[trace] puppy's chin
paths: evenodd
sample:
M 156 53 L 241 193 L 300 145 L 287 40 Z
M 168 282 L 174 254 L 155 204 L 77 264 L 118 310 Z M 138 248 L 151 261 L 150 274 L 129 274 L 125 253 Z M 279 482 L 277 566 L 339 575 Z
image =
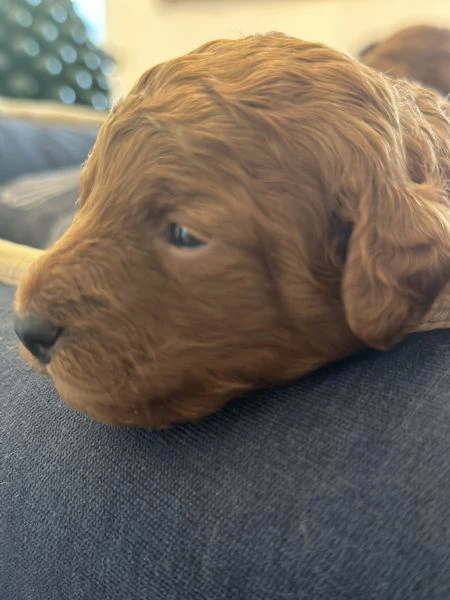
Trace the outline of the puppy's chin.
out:
M 120 395 L 109 394 L 103 390 L 91 388 L 79 381 L 70 381 L 66 378 L 61 378 L 57 372 L 50 367 L 49 374 L 56 390 L 65 403 L 77 411 L 84 414 L 102 424 L 114 426 L 153 429 L 162 429 L 188 421 L 195 421 L 211 413 L 214 409 L 209 410 L 206 414 L 187 415 L 170 405 L 170 401 L 162 402 L 143 401 L 141 394 L 138 399 L 126 394 L 125 388 Z
M 20 348 L 20 354 L 26 363 L 31 366 L 33 370 L 42 375 L 49 376 L 48 369 L 47 371 L 47 366 L 38 361 L 21 343 Z

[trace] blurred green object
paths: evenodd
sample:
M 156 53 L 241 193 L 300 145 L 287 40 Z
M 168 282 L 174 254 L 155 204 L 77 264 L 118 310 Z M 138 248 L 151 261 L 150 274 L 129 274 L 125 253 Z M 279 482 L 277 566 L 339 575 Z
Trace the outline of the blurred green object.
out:
M 57 101 L 67 104 L 81 104 L 91 106 L 98 110 L 107 110 L 110 105 L 110 90 L 108 76 L 115 65 L 113 59 L 89 40 L 86 25 L 76 12 L 71 0 L 0 0 L 0 96 Z

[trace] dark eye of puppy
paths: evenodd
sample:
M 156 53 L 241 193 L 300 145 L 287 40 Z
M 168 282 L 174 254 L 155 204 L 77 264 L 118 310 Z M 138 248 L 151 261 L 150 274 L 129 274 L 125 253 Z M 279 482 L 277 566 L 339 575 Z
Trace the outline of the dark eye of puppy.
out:
M 188 249 L 200 247 L 205 245 L 205 243 L 193 235 L 187 227 L 184 227 L 174 223 L 171 223 L 169 227 L 169 240 L 170 244 L 179 248 L 186 248 Z

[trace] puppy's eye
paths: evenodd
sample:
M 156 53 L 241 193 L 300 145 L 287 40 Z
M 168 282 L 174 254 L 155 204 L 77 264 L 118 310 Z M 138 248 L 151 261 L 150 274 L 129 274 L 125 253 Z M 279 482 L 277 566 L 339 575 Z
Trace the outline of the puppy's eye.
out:
M 205 243 L 196 237 L 190 232 L 189 228 L 178 225 L 179 224 L 171 223 L 169 229 L 169 240 L 170 244 L 179 248 L 188 248 L 186 249 L 197 248 L 206 244 Z

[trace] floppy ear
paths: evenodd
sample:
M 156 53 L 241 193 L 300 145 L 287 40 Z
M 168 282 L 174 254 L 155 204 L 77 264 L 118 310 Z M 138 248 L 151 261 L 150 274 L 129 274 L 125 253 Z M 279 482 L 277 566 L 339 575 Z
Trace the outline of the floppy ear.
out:
M 360 200 L 354 225 L 348 248 L 342 283 L 342 295 L 347 321 L 354 334 L 369 346 L 384 349 L 399 341 L 418 324 L 450 277 L 450 206 L 446 191 L 436 184 L 418 184 L 408 181 L 395 186 L 382 185 L 377 192 L 367 193 Z

